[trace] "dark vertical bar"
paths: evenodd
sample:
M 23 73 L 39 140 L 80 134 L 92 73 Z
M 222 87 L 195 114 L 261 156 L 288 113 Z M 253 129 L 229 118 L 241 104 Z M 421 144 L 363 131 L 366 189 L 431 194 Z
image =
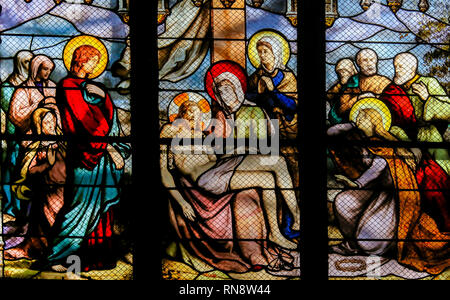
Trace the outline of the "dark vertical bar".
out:
M 159 137 L 158 114 L 158 100 L 157 43 L 156 36 L 157 20 L 156 15 L 157 1 L 144 1 L 130 0 L 130 32 L 132 57 L 131 108 L 132 141 L 133 149 L 132 197 L 134 210 L 132 224 L 134 247 L 133 265 L 134 269 L 134 280 L 153 280 L 159 278 L 160 265 L 159 252 L 160 230 L 155 230 L 158 226 L 160 215 L 164 215 L 162 205 L 166 201 L 160 201 L 158 194 L 159 184 L 159 147 L 157 142 Z
M 299 100 L 300 112 L 299 116 L 300 180 L 300 196 L 301 218 L 302 222 L 300 243 L 302 280 L 327 280 L 328 268 L 326 185 L 325 111 L 324 101 L 325 97 L 325 48 L 324 38 L 325 34 L 324 7 L 324 1 L 308 1 L 298 0 L 299 20 L 298 26 L 299 34 Z

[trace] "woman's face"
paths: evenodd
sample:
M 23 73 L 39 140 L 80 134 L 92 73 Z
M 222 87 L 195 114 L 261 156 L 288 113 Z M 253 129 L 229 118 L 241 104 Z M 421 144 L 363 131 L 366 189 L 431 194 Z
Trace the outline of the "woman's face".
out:
M 83 70 L 88 74 L 92 74 L 97 65 L 98 65 L 99 61 L 99 57 L 98 56 L 94 56 L 88 60 L 83 66 Z
M 45 61 L 45 62 L 42 63 L 38 70 L 38 72 L 36 78 L 37 81 L 43 81 L 48 80 L 53 68 L 53 65 L 50 63 Z
M 275 58 L 273 53 L 271 49 L 268 47 L 264 45 L 261 45 L 257 47 L 258 54 L 261 61 L 261 62 L 267 70 L 272 70 L 274 66 L 275 62 Z
M 23 61 L 23 65 L 25 70 L 28 71 L 29 69 L 30 64 L 32 57 L 30 56 L 28 57 L 26 57 Z
M 235 89 L 233 85 L 227 81 L 220 83 L 218 89 L 220 96 L 222 100 L 227 106 L 227 107 L 233 111 L 235 107 L 239 106 L 240 105 L 240 101 L 235 91 Z
M 370 137 L 374 135 L 373 129 L 373 125 L 365 112 L 360 112 L 358 115 L 357 119 L 356 117 L 356 126 L 361 130 L 362 130 L 367 137 Z

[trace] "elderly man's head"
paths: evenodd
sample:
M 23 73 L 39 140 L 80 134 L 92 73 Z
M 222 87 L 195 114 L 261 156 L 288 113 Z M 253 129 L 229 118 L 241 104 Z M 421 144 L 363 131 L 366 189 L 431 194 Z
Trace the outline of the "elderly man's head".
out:
M 413 54 L 407 53 L 399 53 L 394 59 L 395 74 L 394 79 L 395 84 L 400 85 L 404 84 L 413 78 L 417 74 L 418 62 L 417 58 Z
M 356 62 L 359 68 L 361 73 L 366 76 L 371 76 L 376 74 L 377 73 L 377 69 L 378 57 L 375 51 L 371 49 L 366 48 L 359 51 L 356 56 Z
M 343 58 L 345 59 L 342 59 L 337 62 L 335 70 L 339 78 L 340 83 L 342 84 L 346 84 L 351 77 L 356 74 L 357 74 L 357 71 L 355 66 L 352 60 L 347 58 Z

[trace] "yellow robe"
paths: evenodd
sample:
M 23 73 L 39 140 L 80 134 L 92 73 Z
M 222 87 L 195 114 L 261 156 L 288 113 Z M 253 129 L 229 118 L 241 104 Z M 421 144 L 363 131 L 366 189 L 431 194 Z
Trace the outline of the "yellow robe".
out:
M 283 72 L 284 77 L 280 84 L 275 88 L 280 92 L 289 97 L 295 100 L 296 104 L 298 104 L 297 81 L 295 76 L 293 72 L 287 69 L 279 72 Z M 296 113 L 294 117 L 291 121 L 288 121 L 284 118 L 282 110 L 278 108 L 274 108 L 274 112 L 279 120 L 280 134 L 281 138 L 295 139 L 297 136 L 297 129 L 298 117 Z M 248 82 L 249 84 L 249 91 L 258 91 L 258 82 L 262 76 L 273 77 L 277 75 L 277 72 L 275 72 L 271 75 L 261 68 L 259 68 L 251 75 Z
M 390 79 L 384 76 L 375 74 L 376 75 L 368 76 L 359 75 L 359 87 L 350 87 L 345 90 L 340 98 L 339 114 L 342 115 L 349 113 L 354 103 L 358 100 L 358 96 L 365 93 L 371 92 L 377 96 L 381 95 L 385 88 L 391 83 Z
M 431 274 L 438 274 L 450 266 L 450 235 L 444 234 L 440 232 L 434 220 L 429 216 L 421 211 L 420 201 L 421 200 L 417 182 L 414 173 L 402 159 L 394 152 L 392 148 L 372 147 L 369 149 L 372 153 L 385 159 L 389 166 L 390 170 L 398 196 L 399 218 L 397 237 L 399 241 L 397 245 L 398 251 L 398 262 L 413 268 L 419 271 L 425 271 Z

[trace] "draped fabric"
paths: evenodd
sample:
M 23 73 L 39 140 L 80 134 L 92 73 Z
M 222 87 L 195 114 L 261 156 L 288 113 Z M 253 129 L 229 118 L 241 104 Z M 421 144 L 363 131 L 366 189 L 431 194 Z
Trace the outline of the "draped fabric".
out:
M 113 115 L 113 105 L 108 93 L 103 103 L 88 102 L 89 97 L 85 91 L 85 87 L 88 82 L 84 79 L 68 77 L 62 81 L 59 88 L 63 96 L 58 99 L 58 104 L 60 108 L 64 133 L 67 135 L 87 136 L 107 136 L 111 128 Z M 92 170 L 99 162 L 102 156 L 105 154 L 107 143 L 103 142 L 86 142 L 76 144 L 76 153 L 79 166 Z
M 103 220 L 101 216 L 106 214 L 111 207 L 119 202 L 120 194 L 120 180 L 124 169 L 117 170 L 110 155 L 106 149 L 108 143 L 92 142 L 69 141 L 67 156 L 67 176 L 68 186 L 65 190 L 65 204 L 60 213 L 54 227 L 50 253 L 47 260 L 52 264 L 62 263 L 65 258 L 80 249 L 85 238 L 95 231 L 95 237 L 100 235 L 98 226 L 109 219 L 107 214 Z M 108 94 L 104 99 L 88 95 L 85 89 L 87 83 L 85 79 L 66 77 L 60 84 L 57 94 L 57 100 L 60 110 L 64 134 L 70 135 L 83 136 L 87 138 L 94 136 L 118 136 L 121 130 L 114 107 Z M 128 144 L 116 143 L 111 144 L 124 159 L 131 153 Z M 113 224 L 110 219 L 109 227 Z
M 248 190 L 235 193 L 229 193 L 219 196 L 206 193 L 196 188 L 188 179 L 181 176 L 175 176 L 183 196 L 192 206 L 198 217 L 194 222 L 187 220 L 177 205 L 171 201 L 169 208 L 170 221 L 183 247 L 192 255 L 199 258 L 211 266 L 223 271 L 242 273 L 257 270 L 270 265 L 276 261 L 275 253 L 282 251 L 275 245 L 269 245 L 266 240 L 266 228 L 262 209 L 259 202 L 260 198 L 256 190 Z M 291 263 L 293 259 L 290 254 L 286 256 L 284 263 Z
M 399 263 L 409 266 L 420 271 L 425 271 L 431 274 L 438 274 L 450 266 L 450 236 L 441 232 L 432 218 L 421 210 L 421 198 L 416 178 L 413 172 L 403 160 L 391 148 L 378 148 L 372 147 L 368 149 L 374 154 L 384 158 L 388 164 L 397 192 L 399 204 L 399 216 L 397 232 L 397 237 L 399 240 L 397 246 Z
M 388 107 L 392 115 L 392 124 L 400 127 L 407 131 L 409 131 L 415 126 L 417 121 L 414 112 L 414 108 L 412 104 L 405 91 L 400 87 L 392 83 L 385 88 L 380 98 Z
M 2 166 L 1 170 L 1 178 L 3 183 L 2 186 L 3 212 L 12 216 L 15 217 L 20 210 L 20 202 L 13 198 L 10 184 L 14 178 L 14 172 L 16 168 L 19 152 L 19 143 L 13 139 L 7 142 L 6 149 L 3 149 L 1 159 Z M 10 102 L 16 88 L 10 82 L 4 82 L 1 86 L 1 94 L 0 94 L 2 110 L 6 113 L 8 112 Z M 5 133 L 7 134 L 14 135 L 16 130 L 15 125 L 6 117 L 7 122 L 6 123 Z
M 177 82 L 192 75 L 197 69 L 203 61 L 209 49 L 209 43 L 207 39 L 204 39 L 209 31 L 210 27 L 210 1 L 206 2 L 202 7 L 196 7 L 191 0 L 184 0 L 175 4 L 165 22 L 166 29 L 165 32 L 158 36 L 158 51 L 159 73 L 159 79 L 173 82 Z
M 450 232 L 450 176 L 443 170 L 441 166 L 434 161 L 429 153 L 425 152 L 421 162 L 416 173 L 417 182 L 421 192 L 423 201 L 422 206 L 425 212 L 431 216 L 436 222 L 440 230 L 446 232 Z

